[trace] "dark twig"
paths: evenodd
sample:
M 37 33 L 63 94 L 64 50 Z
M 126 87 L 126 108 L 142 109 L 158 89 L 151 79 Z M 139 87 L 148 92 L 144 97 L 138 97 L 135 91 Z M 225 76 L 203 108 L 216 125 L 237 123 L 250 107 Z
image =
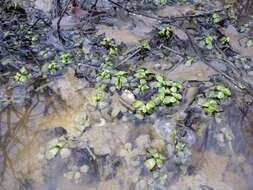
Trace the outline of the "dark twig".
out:
M 98 1 L 99 0 L 94 1 L 96 2 L 91 6 L 91 10 L 92 9 L 96 8 Z
M 60 23 L 63 17 L 66 12 L 68 7 L 70 4 L 72 0 L 68 0 L 68 1 L 65 7 L 60 16 L 60 17 L 57 22 L 57 32 L 60 39 L 64 41 L 62 37 L 61 38 L 60 27 Z

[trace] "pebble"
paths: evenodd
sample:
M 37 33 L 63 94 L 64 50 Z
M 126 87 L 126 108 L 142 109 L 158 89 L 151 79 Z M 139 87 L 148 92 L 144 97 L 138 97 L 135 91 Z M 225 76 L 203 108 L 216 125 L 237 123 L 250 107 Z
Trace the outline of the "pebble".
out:
M 71 150 L 67 148 L 63 148 L 60 150 L 60 154 L 63 159 L 68 158 L 71 154 Z
M 127 90 L 124 90 L 122 93 L 121 98 L 127 103 L 131 105 L 133 104 L 135 100 L 135 96 L 134 95 L 131 91 Z
M 137 147 L 140 149 L 144 149 L 149 147 L 151 142 L 150 137 L 149 135 L 143 135 L 139 136 L 136 140 Z
M 165 146 L 165 141 L 161 139 L 154 139 L 151 144 L 151 147 L 155 149 L 156 149 L 161 152 L 164 148 Z
M 85 173 L 87 173 L 89 169 L 89 166 L 85 165 L 83 165 L 82 167 L 81 165 L 80 172 Z

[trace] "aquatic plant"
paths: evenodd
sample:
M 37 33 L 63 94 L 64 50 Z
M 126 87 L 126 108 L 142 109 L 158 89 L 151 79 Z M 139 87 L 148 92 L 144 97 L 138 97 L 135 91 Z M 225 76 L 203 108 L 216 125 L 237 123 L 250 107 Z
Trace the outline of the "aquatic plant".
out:
M 59 66 L 56 61 L 52 61 L 48 66 L 48 70 L 51 72 L 54 72 L 58 70 L 59 68 Z
M 142 44 L 137 45 L 137 49 L 145 51 L 152 49 L 151 48 L 148 41 L 145 41 L 141 43 Z
M 181 152 L 183 152 L 186 146 L 186 144 L 185 143 L 180 141 L 176 141 L 175 145 L 175 149 L 176 153 Z
M 17 71 L 14 77 L 15 81 L 20 82 L 18 83 L 22 83 L 26 81 L 28 77 L 27 78 L 28 72 L 24 66 L 20 69 L 19 69 L 18 73 Z
M 220 14 L 219 16 L 217 13 L 214 13 L 211 18 L 214 24 L 215 23 L 216 24 L 220 22 L 221 20 Z
M 102 45 L 106 47 L 108 47 L 110 42 L 110 39 L 108 37 L 104 37 L 101 42 Z
M 224 36 L 220 39 L 220 43 L 223 45 L 225 45 L 229 44 L 230 40 L 230 38 L 226 36 Z
M 135 72 L 134 77 L 138 79 L 145 79 L 146 78 L 149 73 L 150 75 L 150 72 L 146 69 L 142 68 L 140 69 L 139 69 Z
M 232 95 L 230 89 L 221 84 L 222 85 L 218 85 L 213 87 L 208 90 L 205 94 L 206 97 L 211 98 L 224 99 L 230 97 Z
M 208 49 L 212 49 L 213 47 L 214 38 L 211 36 L 206 36 L 204 39 L 205 44 Z
M 151 171 L 156 168 L 161 168 L 163 165 L 165 158 L 163 155 L 156 150 L 154 149 L 148 149 L 147 152 L 147 158 L 148 158 L 145 162 L 145 166 Z
M 173 30 L 172 31 L 171 27 L 168 26 L 163 28 L 158 32 L 160 33 L 158 33 L 160 37 L 166 38 L 170 38 L 172 34 Z
M 138 100 L 133 103 L 134 108 L 136 108 L 138 112 L 144 114 L 148 114 L 152 113 L 153 109 L 156 107 L 156 103 L 152 100 L 150 100 L 146 103 L 143 101 Z
M 72 55 L 70 53 L 62 52 L 60 54 L 60 61 L 64 64 L 69 64 L 70 60 L 71 62 Z
M 91 97 L 93 102 L 96 103 L 100 101 L 105 95 L 104 91 L 99 89 L 99 91 L 98 89 L 95 95 Z
M 137 90 L 140 92 L 144 92 L 150 88 L 148 85 L 146 80 L 142 79 L 141 78 L 140 83 L 137 87 Z
M 194 60 L 193 57 L 189 56 L 186 57 L 185 65 L 187 66 L 191 66 L 192 65 Z
M 116 88 L 117 89 L 121 89 L 123 85 L 124 86 L 128 86 L 128 82 L 127 77 L 126 79 L 128 73 L 125 71 L 118 71 L 115 73 L 114 74 L 112 78 L 112 82 L 113 80 L 114 85 Z
M 212 99 L 208 99 L 210 100 L 206 100 L 204 101 L 200 104 L 203 109 L 207 114 L 211 116 L 215 114 L 216 113 L 223 111 L 223 109 L 218 105 L 217 101 L 216 101 Z

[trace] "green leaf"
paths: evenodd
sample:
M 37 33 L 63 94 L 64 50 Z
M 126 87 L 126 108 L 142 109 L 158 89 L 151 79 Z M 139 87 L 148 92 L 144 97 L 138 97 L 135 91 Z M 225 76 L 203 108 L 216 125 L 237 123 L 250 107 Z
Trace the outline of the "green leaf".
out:
M 150 170 L 154 169 L 154 168 L 156 164 L 156 163 L 155 159 L 151 158 L 145 161 L 145 163 L 146 167 Z
M 181 100 L 182 99 L 182 95 L 178 93 L 172 93 L 172 96 L 176 98 L 177 100 Z
M 218 92 L 217 96 L 219 99 L 223 99 L 225 96 L 223 92 Z
M 170 88 L 171 92 L 175 92 L 173 93 L 177 92 L 177 88 L 173 86 L 173 87 Z
M 212 20 L 214 24 L 215 22 L 215 24 L 221 21 L 221 17 L 216 13 L 215 12 L 212 16 Z
M 177 101 L 177 99 L 175 97 L 171 96 L 166 96 L 163 101 L 164 104 L 169 104 L 178 102 Z
M 144 102 L 138 100 L 133 103 L 134 108 L 138 108 L 136 109 L 143 107 L 145 105 Z

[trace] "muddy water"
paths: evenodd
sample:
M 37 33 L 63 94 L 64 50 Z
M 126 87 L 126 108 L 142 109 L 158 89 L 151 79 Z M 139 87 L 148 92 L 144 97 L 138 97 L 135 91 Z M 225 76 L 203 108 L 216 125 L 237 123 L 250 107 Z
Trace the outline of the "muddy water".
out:
M 42 148 L 48 143 L 44 141 L 43 132 L 48 129 L 58 127 L 63 127 L 70 134 L 75 136 L 76 132 L 75 128 L 76 118 L 81 116 L 86 112 L 92 115 L 94 123 L 92 129 L 87 131 L 82 138 L 87 139 L 90 147 L 94 150 L 94 154 L 98 155 L 105 154 L 121 156 L 126 144 L 130 144 L 134 145 L 139 137 L 147 136 L 153 139 L 159 138 L 157 134 L 152 130 L 152 125 L 145 124 L 134 126 L 132 122 L 115 121 L 113 122 L 103 122 L 103 118 L 95 109 L 90 107 L 88 103 L 93 90 L 86 85 L 84 81 L 80 81 L 73 76 L 73 71 L 69 70 L 64 76 L 54 81 L 53 85 L 46 87 L 52 89 L 54 95 L 38 93 L 32 105 L 24 108 L 15 106 L 11 104 L 1 112 L 1 189 L 34 189 L 38 190 L 57 189 L 66 190 L 71 189 L 75 190 L 88 189 L 108 190 L 131 189 L 131 184 L 136 183 L 135 189 L 146 189 L 147 185 L 151 183 L 150 176 L 141 174 L 141 168 L 134 167 L 127 162 L 131 162 L 131 153 L 134 157 L 134 149 L 128 153 L 129 161 L 121 164 L 112 178 L 108 178 L 104 168 L 98 179 L 97 174 L 91 174 L 83 176 L 81 182 L 74 182 L 65 178 L 62 169 L 64 164 L 60 159 L 52 162 L 53 166 L 45 169 L 44 161 L 40 160 L 38 154 Z M 252 174 L 252 168 L 247 161 L 243 153 L 233 153 L 233 155 L 229 152 L 221 154 L 213 150 L 201 152 L 197 149 L 193 153 L 193 163 L 194 173 L 186 173 L 176 177 L 170 183 L 170 189 L 183 190 L 189 187 L 192 189 L 209 186 L 217 190 L 232 189 L 238 189 L 243 190 L 249 189 L 249 185 Z M 204 80 L 204 78 L 196 78 L 192 80 Z M 167 175 L 172 175 L 169 169 Z M 103 165 L 98 165 L 98 167 L 103 167 Z M 137 164 L 132 160 L 133 164 Z

